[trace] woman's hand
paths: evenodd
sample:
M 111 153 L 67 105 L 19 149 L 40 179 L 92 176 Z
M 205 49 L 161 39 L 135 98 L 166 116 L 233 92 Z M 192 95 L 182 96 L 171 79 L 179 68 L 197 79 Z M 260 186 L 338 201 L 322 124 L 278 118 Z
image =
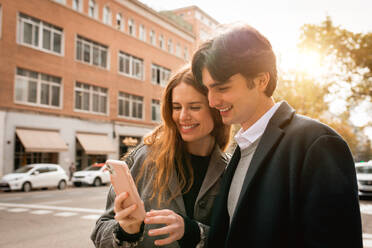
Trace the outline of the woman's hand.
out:
M 153 229 L 148 232 L 148 236 L 153 236 L 164 235 L 168 234 L 169 236 L 167 238 L 161 239 L 154 241 L 155 245 L 160 246 L 169 244 L 182 238 L 184 234 L 185 229 L 183 217 L 182 217 L 171 210 L 165 209 L 161 210 L 152 210 L 146 213 L 145 221 L 144 219 L 145 224 L 165 224 L 166 226 L 157 229 Z
M 139 232 L 143 219 L 137 219 L 130 214 L 137 208 L 137 204 L 133 204 L 126 208 L 123 208 L 124 204 L 124 202 L 129 196 L 128 192 L 124 192 L 117 196 L 116 196 L 114 204 L 115 220 L 119 223 L 121 227 L 126 233 L 130 234 L 134 234 Z

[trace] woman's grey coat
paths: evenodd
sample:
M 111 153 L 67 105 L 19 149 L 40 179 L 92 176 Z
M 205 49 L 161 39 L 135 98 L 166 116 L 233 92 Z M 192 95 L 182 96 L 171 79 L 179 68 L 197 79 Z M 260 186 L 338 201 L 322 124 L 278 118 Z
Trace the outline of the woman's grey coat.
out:
M 220 180 L 227 164 L 227 157 L 216 145 L 213 151 L 211 157 L 207 172 L 194 206 L 194 220 L 204 224 L 205 229 L 208 233 L 212 206 L 220 186 Z M 117 222 L 113 219 L 115 214 L 113 210 L 115 197 L 112 187 L 110 187 L 106 207 L 106 211 L 98 220 L 91 236 L 91 238 L 97 247 L 101 248 L 118 247 L 113 240 L 113 236 L 112 232 L 114 227 Z M 157 204 L 157 197 L 150 201 L 149 199 L 152 193 L 153 179 L 154 179 L 149 170 L 145 170 L 144 175 L 137 185 L 140 196 L 144 202 L 146 211 L 153 209 L 169 209 L 186 217 L 186 212 L 182 194 L 175 198 L 168 206 L 164 201 L 159 207 Z M 147 156 L 149 147 L 142 145 L 133 151 L 126 160 L 131 170 L 132 175 L 135 181 L 139 173 L 144 161 Z M 155 247 L 154 242 L 159 237 L 151 237 L 147 235 L 149 229 L 155 228 L 160 225 L 145 225 L 145 233 L 143 241 L 139 243 L 137 247 Z M 174 192 L 178 190 L 179 186 L 175 172 L 171 177 L 168 189 L 165 193 L 165 199 L 168 199 Z M 168 248 L 179 247 L 178 242 L 173 242 L 172 244 L 161 247 Z M 121 247 L 126 247 L 127 243 Z

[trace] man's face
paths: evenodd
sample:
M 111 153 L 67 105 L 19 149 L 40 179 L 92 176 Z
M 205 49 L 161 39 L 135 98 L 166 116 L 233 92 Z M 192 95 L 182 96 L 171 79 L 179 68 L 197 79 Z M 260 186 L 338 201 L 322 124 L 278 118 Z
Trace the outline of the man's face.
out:
M 264 105 L 265 99 L 264 90 L 257 82 L 259 78 L 252 79 L 256 86 L 249 90 L 247 83 L 247 79 L 239 73 L 232 76 L 225 82 L 216 82 L 211 76 L 208 70 L 205 67 L 202 72 L 202 77 L 203 83 L 208 89 L 208 98 L 210 106 L 219 110 L 224 123 L 227 124 L 240 124 L 245 131 L 260 118 L 262 114 L 262 105 Z

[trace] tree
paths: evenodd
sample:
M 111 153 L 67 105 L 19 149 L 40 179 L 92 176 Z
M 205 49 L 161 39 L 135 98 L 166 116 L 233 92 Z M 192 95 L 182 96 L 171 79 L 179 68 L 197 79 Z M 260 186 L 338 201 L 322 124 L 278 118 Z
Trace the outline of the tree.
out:
M 351 146 L 353 151 L 361 152 L 365 146 L 366 150 L 365 154 L 371 153 L 370 141 L 364 137 L 363 127 L 364 128 L 372 125 L 372 118 L 362 126 L 358 127 L 354 127 L 350 120 L 350 112 L 367 103 L 367 112 L 371 112 L 372 106 L 372 33 L 355 33 L 334 25 L 329 15 L 320 25 L 308 24 L 303 25 L 301 29 L 300 41 L 298 45 L 300 49 L 315 51 L 322 55 L 322 60 L 331 64 L 328 77 L 323 78 L 323 82 L 327 84 L 328 90 L 328 95 L 332 94 L 335 95 L 343 93 L 344 97 L 347 102 L 347 111 L 337 116 L 338 120 L 331 119 L 329 124 L 341 133 Z M 357 136 L 357 143 L 352 136 Z M 345 91 L 350 91 L 345 96 Z
M 357 137 L 353 131 L 353 127 L 343 118 L 333 118 L 333 116 L 329 114 L 329 108 L 327 102 L 323 100 L 328 93 L 329 95 L 328 85 L 319 83 L 296 73 L 294 77 L 288 77 L 292 79 L 280 79 L 274 95 L 275 101 L 285 100 L 295 109 L 297 113 L 316 119 L 328 125 L 337 131 L 347 142 L 354 155 L 358 148 L 358 142 Z
M 355 33 L 334 25 L 330 17 L 328 16 L 325 21 L 319 25 L 309 24 L 302 25 L 299 46 L 302 49 L 311 49 L 317 51 L 325 57 L 331 58 L 338 74 L 339 79 L 351 84 L 351 89 L 352 93 L 350 96 L 351 106 L 360 101 L 367 100 L 371 101 L 372 93 L 372 33 L 362 34 L 364 33 Z

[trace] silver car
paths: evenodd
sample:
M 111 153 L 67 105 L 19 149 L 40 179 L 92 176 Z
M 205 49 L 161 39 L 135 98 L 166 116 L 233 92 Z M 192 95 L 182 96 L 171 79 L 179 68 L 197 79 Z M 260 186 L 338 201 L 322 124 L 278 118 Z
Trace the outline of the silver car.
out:
M 359 195 L 368 195 L 368 194 L 372 195 L 372 160 L 368 162 L 355 163 L 356 168 L 357 178 L 358 181 Z

